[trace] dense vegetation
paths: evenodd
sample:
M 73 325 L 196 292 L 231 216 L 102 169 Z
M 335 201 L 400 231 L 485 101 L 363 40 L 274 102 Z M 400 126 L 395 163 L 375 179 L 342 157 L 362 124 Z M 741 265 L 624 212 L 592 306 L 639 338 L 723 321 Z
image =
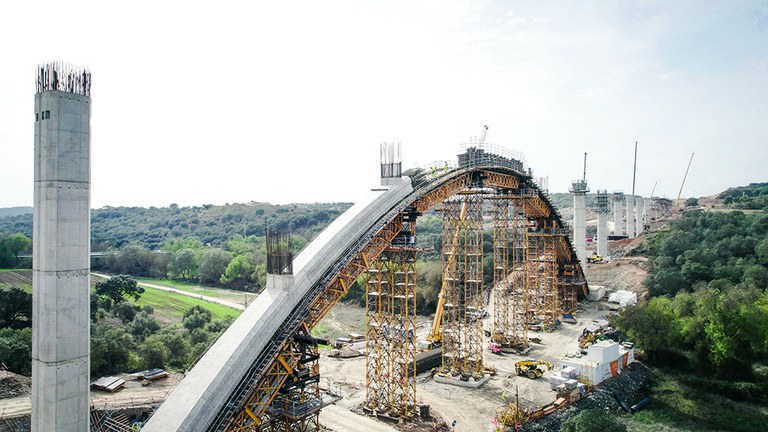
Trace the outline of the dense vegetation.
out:
M 768 211 L 750 215 L 739 212 L 706 212 L 698 210 L 686 213 L 681 219 L 670 223 L 668 230 L 649 235 L 641 252 L 649 257 L 651 266 L 649 277 L 646 281 L 651 297 L 647 303 L 628 308 L 617 318 L 616 325 L 641 347 L 650 361 L 685 370 L 696 370 L 721 378 L 754 381 L 756 377 L 754 364 L 768 361 L 768 234 Z M 762 382 L 749 386 L 741 395 L 761 393 L 760 399 L 768 403 L 768 385 Z M 721 381 L 722 391 L 736 394 L 733 381 Z
M 116 207 L 107 207 L 91 210 L 92 251 L 101 251 L 120 248 L 130 244 L 140 245 L 149 250 L 157 250 L 171 240 L 194 236 L 204 245 L 223 247 L 236 233 L 245 236 L 264 236 L 266 227 L 273 229 L 288 228 L 296 235 L 303 238 L 311 238 L 351 205 L 347 203 L 300 204 L 276 205 L 252 202 L 248 204 L 229 204 L 221 206 L 208 205 L 189 207 L 180 207 L 174 204 L 166 208 Z M 32 233 L 32 214 L 0 217 L 0 233 L 21 233 L 31 238 Z
M 20 233 L 6 234 L 0 233 L 0 268 L 13 268 L 21 266 L 25 266 L 31 264 L 31 260 L 22 260 L 19 255 L 30 251 L 32 242 L 30 238 Z
M 753 183 L 747 186 L 730 188 L 719 194 L 718 197 L 723 200 L 724 204 L 730 207 L 740 209 L 763 210 L 768 210 L 768 183 Z
M 194 306 L 186 310 L 180 322 L 164 326 L 155 316 L 152 306 L 143 307 L 136 305 L 144 291 L 131 276 L 121 275 L 96 284 L 91 296 L 91 376 L 96 377 L 117 372 L 132 371 L 157 367 L 183 371 L 191 365 L 230 324 L 233 319 L 230 315 L 220 319 L 214 319 L 212 311 L 200 306 Z M 20 374 L 29 375 L 31 371 L 31 335 L 32 295 L 19 288 L 3 287 L 0 291 L 0 363 L 5 363 L 9 370 Z

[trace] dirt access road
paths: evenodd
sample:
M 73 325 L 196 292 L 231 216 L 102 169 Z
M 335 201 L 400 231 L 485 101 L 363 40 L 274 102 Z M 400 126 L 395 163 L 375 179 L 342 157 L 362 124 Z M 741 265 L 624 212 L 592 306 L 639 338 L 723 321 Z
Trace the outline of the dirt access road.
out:
M 245 310 L 245 306 L 239 303 L 217 298 L 193 293 L 163 286 L 141 282 L 136 282 L 140 286 L 147 287 L 163 291 L 170 292 L 177 294 L 199 299 L 233 308 L 239 310 Z M 109 279 L 109 275 L 93 272 L 91 274 L 100 278 Z

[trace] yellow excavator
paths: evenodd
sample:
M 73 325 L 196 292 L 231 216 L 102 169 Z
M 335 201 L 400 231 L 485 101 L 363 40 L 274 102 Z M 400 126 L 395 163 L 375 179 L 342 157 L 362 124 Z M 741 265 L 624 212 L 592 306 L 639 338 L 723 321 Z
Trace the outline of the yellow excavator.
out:
M 515 367 L 516 371 L 519 376 L 526 376 L 531 379 L 537 379 L 541 377 L 545 371 L 540 368 L 542 367 L 546 367 L 548 371 L 552 369 L 552 365 L 547 362 L 532 360 L 526 360 L 515 363 Z

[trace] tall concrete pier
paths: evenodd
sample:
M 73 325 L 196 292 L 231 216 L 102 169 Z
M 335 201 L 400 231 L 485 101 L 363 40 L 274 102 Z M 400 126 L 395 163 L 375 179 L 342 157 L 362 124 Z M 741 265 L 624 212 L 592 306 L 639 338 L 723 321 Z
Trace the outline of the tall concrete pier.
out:
M 582 267 L 586 267 L 586 207 L 585 203 L 586 199 L 586 194 L 589 190 L 585 180 L 574 180 L 569 191 L 573 194 L 574 204 L 573 227 L 573 243 L 577 256 L 581 263 Z
M 38 66 L 35 98 L 34 161 L 33 276 L 32 395 L 32 431 L 89 431 L 89 355 L 90 297 L 89 293 L 90 213 L 90 72 L 58 63 Z
M 636 234 L 635 233 L 635 227 L 636 229 L 635 220 L 635 195 L 627 195 L 626 198 L 626 233 L 628 238 L 634 238 Z
M 623 220 L 623 214 L 624 196 L 623 192 L 613 192 L 614 218 L 614 236 L 620 236 L 624 235 Z
M 608 193 L 604 189 L 603 191 L 597 190 L 597 253 L 605 260 L 609 260 L 608 241 L 608 237 L 609 233 L 607 224 L 610 211 L 610 207 L 608 199 Z
M 636 234 L 639 235 L 644 231 L 645 226 L 645 222 L 644 218 L 645 214 L 645 201 L 641 196 L 636 199 Z

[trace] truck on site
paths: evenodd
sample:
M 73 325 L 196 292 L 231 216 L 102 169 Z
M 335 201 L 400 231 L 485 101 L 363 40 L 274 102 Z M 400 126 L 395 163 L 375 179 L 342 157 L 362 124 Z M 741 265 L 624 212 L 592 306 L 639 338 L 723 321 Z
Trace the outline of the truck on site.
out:
M 594 251 L 591 255 L 587 257 L 587 262 L 590 263 L 603 263 L 604 261 L 602 257 L 598 254 Z
M 552 370 L 552 365 L 547 362 L 535 360 L 524 360 L 515 363 L 515 367 L 517 375 L 521 376 L 525 376 L 531 379 L 536 379 L 540 378 L 546 370 Z M 547 368 L 544 370 L 541 368 Z

